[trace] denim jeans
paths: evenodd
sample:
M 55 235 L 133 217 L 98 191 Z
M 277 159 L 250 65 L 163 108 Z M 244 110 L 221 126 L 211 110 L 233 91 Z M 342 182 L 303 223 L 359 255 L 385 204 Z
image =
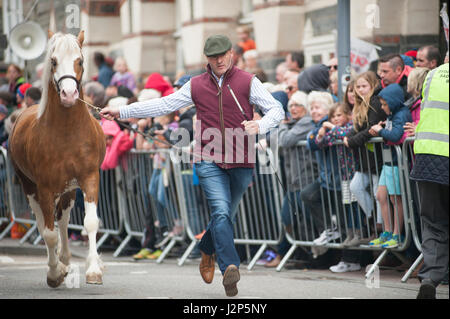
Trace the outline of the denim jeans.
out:
M 167 197 L 163 179 L 163 173 L 162 169 L 154 169 L 151 178 L 148 189 L 149 193 L 155 202 L 160 227 L 166 229 L 169 225 L 167 221 L 166 212 L 172 214 L 173 219 L 178 219 L 178 214 L 177 210 L 170 199 Z
M 202 161 L 195 163 L 196 171 L 201 186 L 208 202 L 211 212 L 210 221 L 199 245 L 201 251 L 209 255 L 216 254 L 216 259 L 220 269 L 223 274 L 228 266 L 232 264 L 239 267 L 240 263 L 240 259 L 236 250 L 234 243 L 233 223 L 235 222 L 238 205 L 252 180 L 253 168 L 241 168 L 223 169 L 217 166 L 215 163 Z

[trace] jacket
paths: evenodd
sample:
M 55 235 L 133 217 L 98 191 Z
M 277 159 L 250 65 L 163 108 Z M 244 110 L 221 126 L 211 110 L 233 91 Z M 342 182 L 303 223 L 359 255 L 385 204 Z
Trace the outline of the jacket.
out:
M 358 128 L 356 123 L 354 123 L 354 127 L 347 136 L 349 147 L 355 151 L 359 151 L 361 158 L 357 152 L 356 157 L 360 158 L 360 165 L 362 172 L 376 174 L 375 165 L 381 169 L 383 163 L 382 158 L 381 146 L 377 143 L 366 145 L 373 136 L 369 132 L 370 128 L 381 121 L 385 121 L 387 117 L 386 113 L 382 110 L 378 95 L 382 88 L 381 85 L 375 89 L 369 101 L 370 107 L 368 110 L 368 121 Z
M 305 141 L 307 138 L 307 133 L 315 128 L 310 116 L 305 116 L 297 121 L 293 121 L 284 124 L 280 124 L 279 130 L 278 143 L 280 147 L 280 152 L 284 159 L 284 165 L 287 183 L 289 191 L 297 191 L 314 182 L 317 175 L 317 164 L 316 157 L 311 155 L 311 153 L 303 151 L 303 147 L 295 146 L 300 141 Z
M 386 145 L 397 145 L 402 144 L 406 136 L 404 133 L 404 126 L 406 122 L 412 122 L 412 117 L 408 107 L 404 105 L 404 97 L 402 88 L 398 84 L 394 83 L 387 86 L 380 92 L 378 96 L 386 101 L 391 112 L 386 121 L 385 127 L 379 131 L 379 135 L 386 141 Z M 389 158 L 383 158 L 386 165 L 397 165 L 397 153 L 391 148 L 391 154 L 384 152 L 383 154 Z
M 319 180 L 321 187 L 333 191 L 340 191 L 341 189 L 339 174 L 340 166 L 338 160 L 337 154 L 337 150 L 336 146 L 327 147 L 321 148 L 319 144 L 317 144 L 316 139 L 317 134 L 323 123 L 323 122 L 328 121 L 328 116 L 326 116 L 317 123 L 315 123 L 315 128 L 308 134 L 307 145 L 308 149 L 315 153 L 317 161 L 319 168 Z
M 103 119 L 101 123 L 104 134 L 113 136 L 113 140 L 111 145 L 106 147 L 106 151 L 104 159 L 101 166 L 102 170 L 114 169 L 119 163 L 119 157 L 125 153 L 133 147 L 133 140 L 130 140 L 129 136 L 121 130 L 116 122 Z

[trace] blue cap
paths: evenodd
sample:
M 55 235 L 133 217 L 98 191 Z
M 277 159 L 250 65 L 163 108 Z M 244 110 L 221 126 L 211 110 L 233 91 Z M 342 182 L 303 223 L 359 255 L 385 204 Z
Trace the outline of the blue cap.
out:
M 191 76 L 189 75 L 184 75 L 180 77 L 174 84 L 174 86 L 179 87 L 181 87 L 188 82 L 191 78 Z

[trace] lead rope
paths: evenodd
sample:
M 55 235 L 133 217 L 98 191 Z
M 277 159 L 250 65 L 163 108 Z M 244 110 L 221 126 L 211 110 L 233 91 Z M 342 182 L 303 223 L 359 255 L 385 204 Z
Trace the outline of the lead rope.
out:
M 175 150 L 183 152 L 182 148 L 177 147 L 173 145 L 168 142 L 155 137 L 145 133 L 129 125 L 124 122 L 114 119 L 115 122 L 132 131 L 143 136 L 145 138 L 153 141 L 157 141 L 168 146 L 175 149 Z M 297 209 L 294 208 L 297 206 L 292 203 L 290 198 L 285 187 L 277 173 L 277 171 L 273 165 L 269 156 L 269 162 L 276 177 L 277 181 L 281 186 L 283 190 L 286 194 L 293 210 L 296 215 Z M 97 112 L 101 117 L 107 119 L 100 114 L 101 108 L 93 105 L 90 103 L 80 98 L 77 99 L 79 100 L 87 105 Z M 245 113 L 239 103 L 230 86 L 228 85 L 229 90 L 242 113 L 245 119 L 248 121 L 248 119 Z M 262 149 L 264 149 L 259 140 L 258 143 Z M 204 155 L 200 155 L 201 158 L 204 158 Z M 197 156 L 192 152 L 193 156 Z

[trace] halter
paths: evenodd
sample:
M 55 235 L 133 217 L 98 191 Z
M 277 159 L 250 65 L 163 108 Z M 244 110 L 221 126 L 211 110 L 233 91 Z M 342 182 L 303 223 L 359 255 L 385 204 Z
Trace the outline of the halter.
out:
M 71 79 L 75 81 L 76 82 L 76 86 L 78 91 L 80 90 L 80 82 L 75 76 L 69 75 L 64 75 L 60 77 L 58 81 L 53 77 L 53 81 L 55 85 L 58 95 L 60 94 L 60 82 L 65 79 Z

